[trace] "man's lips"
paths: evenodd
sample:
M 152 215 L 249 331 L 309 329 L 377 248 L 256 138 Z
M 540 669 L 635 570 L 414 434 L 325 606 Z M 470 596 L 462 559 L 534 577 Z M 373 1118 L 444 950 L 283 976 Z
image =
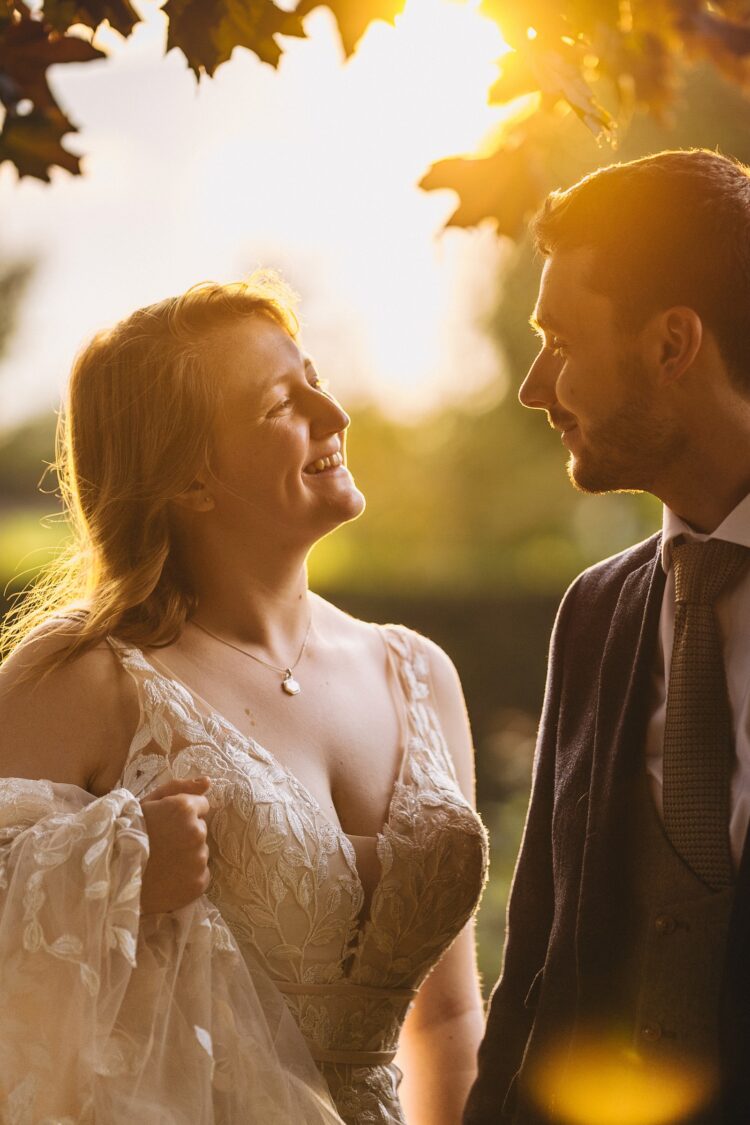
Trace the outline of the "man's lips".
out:
M 576 419 L 571 417 L 557 416 L 548 411 L 547 416 L 550 427 L 558 431 L 561 435 L 572 429 L 577 427 L 577 423 Z

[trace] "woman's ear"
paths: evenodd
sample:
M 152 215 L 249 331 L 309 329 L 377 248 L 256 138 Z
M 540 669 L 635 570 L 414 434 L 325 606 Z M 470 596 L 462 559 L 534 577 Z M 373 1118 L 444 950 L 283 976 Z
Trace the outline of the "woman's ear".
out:
M 213 509 L 215 505 L 215 498 L 202 481 L 196 479 L 182 492 L 172 498 L 173 503 L 184 509 L 195 512 L 201 512 Z
M 663 379 L 668 382 L 674 382 L 682 377 L 692 366 L 700 350 L 703 340 L 703 323 L 701 317 L 692 308 L 685 306 L 675 306 L 658 314 L 652 321 L 653 335 L 652 339 L 653 355 Z

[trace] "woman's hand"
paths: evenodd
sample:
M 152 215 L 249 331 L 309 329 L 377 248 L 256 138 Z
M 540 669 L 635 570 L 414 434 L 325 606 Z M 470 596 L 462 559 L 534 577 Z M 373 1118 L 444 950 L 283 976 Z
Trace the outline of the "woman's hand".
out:
M 191 902 L 206 891 L 210 880 L 208 869 L 209 850 L 206 842 L 207 828 L 205 819 L 210 807 L 205 795 L 211 783 L 208 777 L 186 780 L 172 780 L 155 789 L 142 799 L 141 805 L 149 838 L 149 858 L 144 871 L 141 894 L 141 914 L 147 914 L 173 911 Z

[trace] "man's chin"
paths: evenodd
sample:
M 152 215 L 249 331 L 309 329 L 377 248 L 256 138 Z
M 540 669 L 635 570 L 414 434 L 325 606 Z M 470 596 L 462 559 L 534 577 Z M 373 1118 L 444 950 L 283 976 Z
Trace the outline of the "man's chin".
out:
M 637 492 L 644 491 L 643 487 L 633 483 L 630 475 L 620 466 L 596 463 L 593 459 L 584 455 L 570 453 L 566 467 L 569 479 L 576 490 L 587 495 L 600 495 L 613 492 Z

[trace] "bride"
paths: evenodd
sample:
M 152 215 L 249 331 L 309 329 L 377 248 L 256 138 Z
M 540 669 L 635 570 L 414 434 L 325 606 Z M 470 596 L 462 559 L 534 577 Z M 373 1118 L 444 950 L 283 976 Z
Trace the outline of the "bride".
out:
M 0 1099 L 8 1122 L 223 1122 L 459 1125 L 483 1025 L 471 921 L 486 876 L 485 832 L 472 806 L 473 764 L 465 707 L 453 665 L 438 647 L 402 626 L 377 626 L 353 619 L 307 589 L 306 558 L 314 542 L 362 512 L 365 503 L 346 465 L 344 437 L 349 420 L 300 346 L 292 297 L 279 280 L 265 274 L 231 286 L 206 284 L 138 312 L 94 339 L 74 365 L 65 417 L 60 474 L 76 542 L 5 625 L 9 655 L 0 671 L 0 938 Z

